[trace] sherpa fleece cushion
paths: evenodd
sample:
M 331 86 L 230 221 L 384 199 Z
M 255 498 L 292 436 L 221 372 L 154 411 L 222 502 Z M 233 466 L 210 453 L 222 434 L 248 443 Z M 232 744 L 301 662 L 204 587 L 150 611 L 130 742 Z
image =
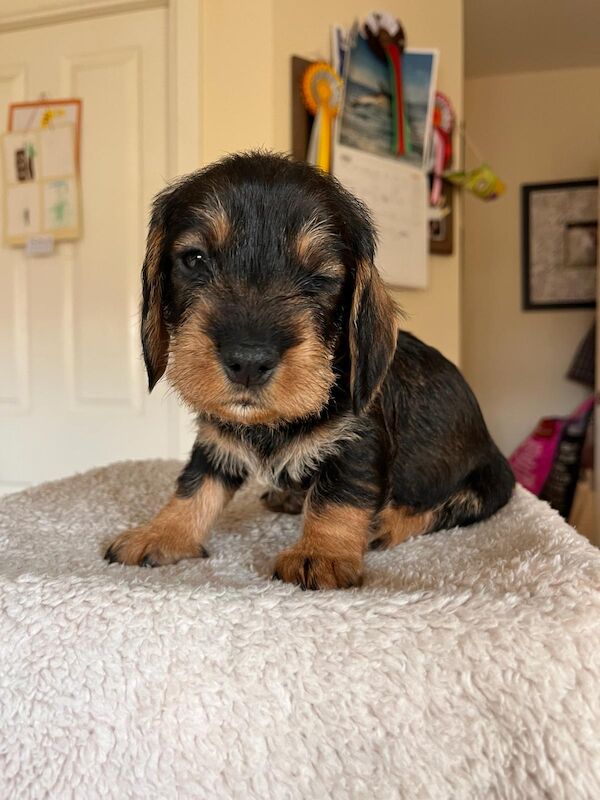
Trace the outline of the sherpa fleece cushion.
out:
M 547 506 L 519 488 L 508 506 L 486 523 L 411 540 L 392 551 L 367 554 L 364 588 L 346 591 L 308 592 L 269 579 L 273 556 L 298 537 L 300 519 L 264 511 L 255 486 L 239 493 L 209 541 L 210 558 L 152 570 L 106 563 L 102 551 L 115 532 L 148 519 L 169 496 L 179 466 L 176 462 L 153 461 L 113 465 L 6 497 L 0 503 L 0 798 L 228 798 L 251 799 L 392 798 L 600 798 L 600 554 Z

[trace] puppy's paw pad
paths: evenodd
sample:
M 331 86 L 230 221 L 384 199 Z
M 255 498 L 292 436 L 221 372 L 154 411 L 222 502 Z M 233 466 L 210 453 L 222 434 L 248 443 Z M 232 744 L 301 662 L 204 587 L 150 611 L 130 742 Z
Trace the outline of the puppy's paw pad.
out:
M 323 556 L 311 555 L 295 550 L 289 550 L 280 554 L 276 561 L 273 578 L 298 585 L 304 590 L 337 589 L 349 588 L 362 585 L 362 563 L 348 559 L 334 559 Z

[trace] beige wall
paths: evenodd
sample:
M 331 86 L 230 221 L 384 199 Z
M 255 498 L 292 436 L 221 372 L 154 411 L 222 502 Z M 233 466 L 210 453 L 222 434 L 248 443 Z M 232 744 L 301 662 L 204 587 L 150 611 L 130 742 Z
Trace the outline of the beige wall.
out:
M 371 0 L 251 0 L 204 0 L 203 53 L 203 161 L 207 162 L 227 152 L 261 145 L 283 151 L 290 149 L 290 56 L 294 54 L 317 58 L 329 58 L 329 23 L 350 25 L 356 15 L 363 17 L 374 8 Z M 458 114 L 462 118 L 463 67 L 462 0 L 387 0 L 386 9 L 399 15 L 404 23 L 410 46 L 437 47 L 440 51 L 439 87 L 451 97 Z M 460 349 L 460 328 L 459 243 L 456 235 L 457 247 L 453 257 L 431 257 L 431 283 L 428 290 L 400 292 L 397 296 L 410 317 L 405 326 L 439 348 L 453 360 L 458 360 Z
M 470 79 L 465 83 L 465 116 L 468 135 L 509 187 L 504 197 L 487 204 L 472 197 L 465 197 L 464 220 L 463 369 L 478 397 L 491 430 L 501 448 L 508 454 L 526 436 L 542 415 L 560 415 L 570 411 L 588 392 L 563 377 L 578 343 L 592 322 L 592 310 L 521 311 L 520 214 L 520 184 L 597 176 L 600 151 L 600 68 L 577 70 L 549 71 Z

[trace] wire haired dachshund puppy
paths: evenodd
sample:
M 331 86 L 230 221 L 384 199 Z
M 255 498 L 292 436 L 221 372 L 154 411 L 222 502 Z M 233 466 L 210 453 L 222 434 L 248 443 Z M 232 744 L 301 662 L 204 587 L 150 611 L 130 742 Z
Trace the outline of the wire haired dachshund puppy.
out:
M 376 237 L 368 210 L 331 177 L 309 166 L 275 154 L 253 153 L 230 156 L 173 184 L 155 198 L 142 274 L 143 292 L 141 335 L 150 391 L 166 371 L 168 380 L 197 418 L 197 439 L 171 499 L 150 522 L 118 536 L 105 553 L 108 561 L 152 567 L 208 555 L 203 544 L 222 509 L 250 476 L 259 475 L 273 487 L 263 498 L 271 509 L 304 513 L 303 532 L 297 544 L 277 556 L 273 576 L 306 589 L 346 588 L 361 584 L 365 549 L 391 548 L 412 536 L 485 520 L 509 500 L 515 482 L 510 467 L 490 437 L 475 397 L 457 369 L 436 350 L 398 328 L 398 315 L 374 264 Z

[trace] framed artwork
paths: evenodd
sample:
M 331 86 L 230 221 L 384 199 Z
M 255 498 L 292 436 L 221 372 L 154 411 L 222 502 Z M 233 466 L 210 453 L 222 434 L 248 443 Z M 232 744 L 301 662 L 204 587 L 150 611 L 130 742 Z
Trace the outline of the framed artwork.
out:
M 522 271 L 523 305 L 524 310 L 596 307 L 596 272 L 598 261 L 597 233 L 598 229 L 598 179 L 521 185 L 522 215 Z

